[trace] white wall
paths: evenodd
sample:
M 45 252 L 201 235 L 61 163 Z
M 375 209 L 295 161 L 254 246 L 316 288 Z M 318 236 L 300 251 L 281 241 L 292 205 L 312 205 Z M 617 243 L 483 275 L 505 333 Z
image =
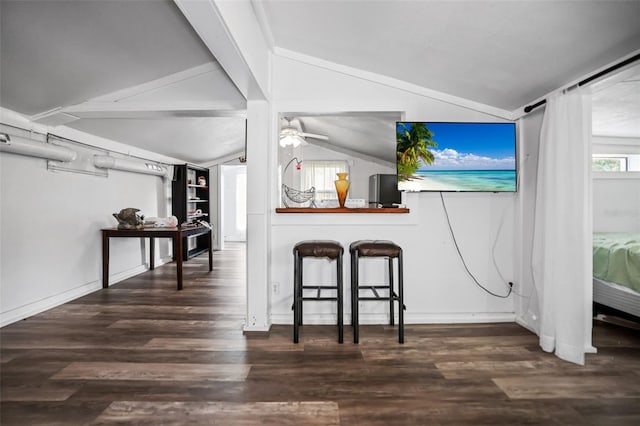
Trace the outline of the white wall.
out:
M 593 226 L 594 232 L 640 232 L 640 176 L 636 173 L 634 177 L 620 176 L 611 176 L 593 177 L 593 204 L 594 222 Z
M 48 171 L 46 160 L 2 152 L 0 156 L 0 205 L 2 214 L 0 220 L 1 258 L 0 271 L 1 295 L 0 302 L 1 324 L 5 325 L 99 289 L 102 285 L 101 228 L 117 226 L 117 221 L 111 215 L 126 207 L 135 207 L 148 216 L 167 216 L 167 184 L 161 177 L 110 170 L 108 178 L 77 173 Z M 148 246 L 137 239 L 113 239 L 111 243 L 110 281 L 115 282 L 144 271 L 148 261 Z M 169 242 L 159 242 L 156 249 L 157 264 L 170 256 Z
M 622 173 L 613 172 L 607 173 L 594 173 L 593 186 L 593 226 L 594 232 L 640 232 L 640 163 L 640 140 L 635 138 L 605 137 L 593 136 L 593 154 L 616 155 L 630 155 L 629 168 L 636 172 Z
M 518 123 L 519 133 L 519 196 L 517 224 L 517 245 L 518 261 L 516 266 L 519 276 L 514 286 L 514 297 L 517 321 L 521 324 L 535 331 L 539 329 L 539 320 L 536 314 L 539 310 L 534 290 L 533 273 L 531 264 L 532 256 L 534 230 L 535 201 L 537 182 L 537 172 L 539 140 L 544 112 L 544 108 L 539 108 L 522 118 Z
M 406 322 L 434 322 L 510 321 L 514 318 L 513 298 L 499 299 L 489 295 L 477 287 L 466 274 L 451 239 L 438 193 L 405 194 L 405 201 L 411 210 L 410 214 L 271 214 L 271 318 L 274 323 L 292 323 L 291 311 L 293 266 L 292 246 L 299 240 L 320 238 L 339 240 L 346 248 L 351 241 L 364 238 L 390 239 L 403 246 L 405 259 Z M 494 116 L 331 70 L 277 56 L 274 61 L 273 107 L 272 120 L 277 129 L 278 112 L 297 111 L 308 113 L 360 111 L 398 111 L 408 120 L 475 121 L 502 121 Z M 452 223 L 465 258 L 480 282 L 496 293 L 506 293 L 506 285 L 502 283 L 494 264 L 498 265 L 506 281 L 515 281 L 514 264 L 518 258 L 515 240 L 516 194 L 467 194 L 444 194 Z M 330 322 L 334 320 L 331 314 L 335 309 L 328 304 L 317 303 L 305 308 L 305 322 Z M 379 322 L 384 320 L 384 307 L 365 303 L 361 318 L 362 322 Z M 305 270 L 305 277 L 332 280 L 335 274 L 321 261 Z M 363 279 L 375 279 L 384 267 L 374 263 L 363 275 Z M 272 208 L 278 207 L 277 188 L 272 188 Z M 272 164 L 272 181 L 277 182 L 277 164 Z M 345 263 L 345 280 L 349 277 L 349 259 Z M 274 134 L 270 143 L 277 150 L 277 135 Z M 347 303 L 345 310 L 347 319 L 350 308 Z

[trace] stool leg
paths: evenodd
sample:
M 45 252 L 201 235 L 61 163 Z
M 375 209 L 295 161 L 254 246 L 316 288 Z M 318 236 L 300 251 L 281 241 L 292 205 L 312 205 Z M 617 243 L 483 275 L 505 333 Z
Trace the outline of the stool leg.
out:
M 390 320 L 389 325 L 393 326 L 395 321 L 394 316 L 395 318 L 394 311 L 394 300 L 393 269 L 393 258 L 389 257 L 388 259 L 389 279 L 389 296 L 390 316 Z
M 298 275 L 299 273 L 299 284 L 298 288 L 299 294 L 299 314 L 298 318 L 299 322 L 299 325 L 303 325 L 303 292 L 304 284 L 303 280 L 304 274 L 303 272 L 304 256 L 301 256 L 299 262 Z
M 355 267 L 354 254 L 353 251 L 350 255 L 351 259 L 350 268 L 350 283 L 351 289 L 350 293 L 351 301 L 351 323 L 352 327 L 355 323 L 354 316 L 354 293 L 353 284 L 355 280 L 354 279 L 354 273 Z
M 343 323 L 343 256 L 341 252 L 338 256 L 337 261 L 337 301 L 338 331 L 339 335 L 338 342 L 343 343 L 344 336 Z
M 402 250 L 400 249 L 398 256 L 398 291 L 399 305 L 398 309 L 399 313 L 399 343 L 404 343 L 404 312 L 403 289 L 403 261 Z
M 353 304 L 352 308 L 353 324 L 354 344 L 359 344 L 359 258 L 358 253 L 359 252 L 355 251 L 352 257 L 352 267 L 353 271 L 352 276 L 352 296 Z
M 300 258 L 297 250 L 294 254 L 294 302 L 293 307 L 294 313 L 293 342 L 298 344 L 299 330 L 299 317 L 300 313 L 299 310 L 301 302 L 299 296 L 300 279 L 299 268 Z

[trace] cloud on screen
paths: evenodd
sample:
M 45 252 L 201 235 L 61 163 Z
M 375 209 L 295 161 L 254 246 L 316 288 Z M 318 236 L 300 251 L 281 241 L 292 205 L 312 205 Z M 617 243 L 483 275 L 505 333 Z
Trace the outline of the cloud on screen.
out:
M 462 153 L 450 148 L 446 148 L 441 150 L 433 149 L 430 151 L 433 153 L 435 160 L 433 164 L 426 167 L 430 169 L 455 170 L 465 169 L 466 170 L 511 170 L 515 169 L 515 160 L 513 157 L 495 158 L 477 155 L 472 153 Z

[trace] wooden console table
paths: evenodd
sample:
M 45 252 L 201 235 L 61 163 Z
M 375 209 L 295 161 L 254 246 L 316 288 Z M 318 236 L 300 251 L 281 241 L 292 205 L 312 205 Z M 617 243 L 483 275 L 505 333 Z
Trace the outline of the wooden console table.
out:
M 109 238 L 149 238 L 150 246 L 150 257 L 149 266 L 152 271 L 155 266 L 155 238 L 171 238 L 173 242 L 174 259 L 177 265 L 177 290 L 183 289 L 182 265 L 183 261 L 182 252 L 182 243 L 184 237 L 194 236 L 207 234 L 211 235 L 211 229 L 206 227 L 197 227 L 193 228 L 149 228 L 126 230 L 114 228 L 102 229 L 102 234 L 103 288 L 108 288 L 109 284 Z M 211 241 L 209 240 L 208 252 L 209 254 L 209 271 L 212 271 L 213 263 Z

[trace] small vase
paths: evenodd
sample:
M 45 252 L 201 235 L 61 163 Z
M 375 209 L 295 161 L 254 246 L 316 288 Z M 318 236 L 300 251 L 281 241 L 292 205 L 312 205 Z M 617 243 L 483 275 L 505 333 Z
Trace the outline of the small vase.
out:
M 349 180 L 346 179 L 348 173 L 337 173 L 338 179 L 334 181 L 338 198 L 340 208 L 344 208 L 350 184 Z

